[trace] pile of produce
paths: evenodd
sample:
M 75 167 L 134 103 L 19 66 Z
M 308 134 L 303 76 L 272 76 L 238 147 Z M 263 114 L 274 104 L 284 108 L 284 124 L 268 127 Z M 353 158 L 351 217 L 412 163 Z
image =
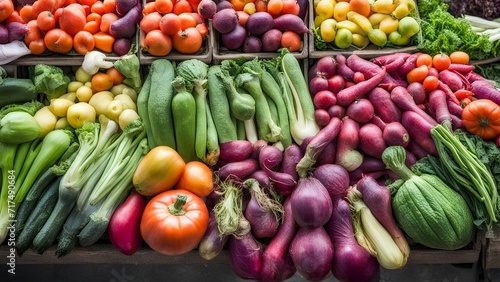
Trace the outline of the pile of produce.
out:
M 142 10 L 143 17 L 140 21 L 139 25 L 141 33 L 140 38 L 140 47 L 149 54 L 155 56 L 166 56 L 173 50 L 183 54 L 194 54 L 201 50 L 203 44 L 209 32 L 207 20 L 198 13 L 198 6 L 200 1 L 193 1 L 183 0 L 179 1 L 165 0 L 157 0 L 153 1 L 148 1 L 144 6 Z
M 392 46 L 405 46 L 410 44 L 413 38 L 420 30 L 420 26 L 416 19 L 419 15 L 416 11 L 416 3 L 412 0 L 402 0 L 398 1 L 386 0 L 371 1 L 367 0 L 335 1 L 324 0 L 314 2 L 314 25 L 315 47 L 320 50 L 331 49 L 345 49 L 353 46 L 359 49 L 363 49 L 371 43 L 379 47 Z
M 217 1 L 211 0 L 200 1 L 198 13 L 207 19 L 211 19 L 214 30 L 218 32 L 218 41 L 222 49 L 247 53 L 270 52 L 275 52 L 280 48 L 286 48 L 291 52 L 295 52 L 303 49 L 303 41 L 304 35 L 308 33 L 309 29 L 305 22 L 308 6 L 308 1 L 300 0 L 274 0 L 270 1 L 228 0 Z
M 500 208 L 497 185 L 500 181 L 500 91 L 475 72 L 466 53 L 457 51 L 450 54 L 398 53 L 366 60 L 356 55 L 328 56 L 317 60 L 304 72 L 304 66 L 286 48 L 274 59 L 224 60 L 219 64 L 208 64 L 194 58 L 175 63 L 161 58 L 141 70 L 137 56 L 127 55 L 114 62 L 107 61 L 105 54 L 95 51 L 87 54 L 81 67 L 63 68 L 40 64 L 30 67 L 30 78 L 4 78 L 0 88 L 9 89 L 0 117 L 0 143 L 2 147 L 2 205 L 0 209 L 3 224 L 16 219 L 16 250 L 20 256 L 29 249 L 41 254 L 55 243 L 57 256 L 65 256 L 77 246 L 88 246 L 106 237 L 123 254 L 132 255 L 144 244 L 165 255 L 179 255 L 196 250 L 203 259 L 211 260 L 227 248 L 231 270 L 242 279 L 283 281 L 297 273 L 309 280 L 318 281 L 332 275 L 340 281 L 373 279 L 381 266 L 387 269 L 403 269 L 415 244 L 434 249 L 455 250 L 469 247 L 477 230 L 489 230 L 498 219 Z M 3 228 L 2 241 L 9 229 Z

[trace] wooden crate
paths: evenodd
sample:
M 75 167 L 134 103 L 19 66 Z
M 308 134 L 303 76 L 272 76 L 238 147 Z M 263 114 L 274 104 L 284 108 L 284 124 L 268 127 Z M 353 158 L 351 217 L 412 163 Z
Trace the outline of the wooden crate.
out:
M 315 12 L 314 11 L 314 1 L 309 1 L 309 28 L 311 32 L 309 35 L 309 58 L 313 59 L 340 54 L 347 56 L 355 54 L 363 58 L 369 59 L 380 56 L 402 52 L 407 53 L 414 53 L 418 51 L 417 45 L 403 46 L 398 48 L 392 47 L 387 47 L 381 48 L 371 43 L 363 49 L 359 49 L 351 46 L 351 47 L 345 49 L 337 48 L 333 49 L 323 50 L 316 49 L 315 42 L 315 37 L 313 33 L 314 25 Z M 418 41 L 422 41 L 422 34 L 421 30 L 417 35 Z M 418 9 L 416 6 L 415 11 L 418 18 Z
M 482 265 L 484 269 L 489 269 L 500 268 L 500 225 L 495 224 L 492 231 L 486 234 L 481 255 Z

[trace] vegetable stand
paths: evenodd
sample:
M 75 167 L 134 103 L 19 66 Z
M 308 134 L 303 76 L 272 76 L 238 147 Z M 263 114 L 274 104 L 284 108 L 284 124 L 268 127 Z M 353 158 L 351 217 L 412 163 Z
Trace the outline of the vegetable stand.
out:
M 297 273 L 307 280 L 321 280 L 333 274 L 339 281 L 355 275 L 367 281 L 380 269 L 402 269 L 405 265 L 464 264 L 482 263 L 483 269 L 495 268 L 497 237 L 488 230 L 500 217 L 498 187 L 500 163 L 485 156 L 499 150 L 500 130 L 496 123 L 500 93 L 475 72 L 481 64 L 493 62 L 498 58 L 485 58 L 485 54 L 442 50 L 438 55 L 419 45 L 429 34 L 427 15 L 437 0 L 416 1 L 354 0 L 333 5 L 331 1 L 271 0 L 260 6 L 259 0 L 233 0 L 217 20 L 215 3 L 211 0 L 186 0 L 171 14 L 170 0 L 142 1 L 143 17 L 130 39 L 130 52 L 122 55 L 125 44 L 106 52 L 99 48 L 83 54 L 79 44 L 71 53 L 43 52 L 20 57 L 3 66 L 8 72 L 1 77 L 32 79 L 33 88 L 15 85 L 37 96 L 34 107 L 16 106 L 26 123 L 21 127 L 12 114 L 3 120 L 11 129 L 0 131 L 2 152 L 8 152 L 0 161 L 3 176 L 2 198 L 9 197 L 5 186 L 17 171 L 21 185 L 14 198 L 19 225 L 16 234 L 16 263 L 28 265 L 97 264 L 224 264 L 239 277 L 251 280 L 285 280 Z M 462 117 L 471 111 L 489 116 L 482 118 Z M 352 265 L 366 269 L 365 274 L 352 272 Z M 290 13 L 271 10 L 282 4 Z M 309 260 L 314 259 L 320 267 L 311 270 Z M 177 19 L 184 28 L 170 30 Z M 59 151 L 48 143 L 56 137 Z M 1 205 L 1 221 L 9 216 Z M 496 54 L 497 43 L 487 55 Z M 124 0 L 116 0 L 115 5 L 126 5 Z M 59 23 L 65 33 L 72 29 Z

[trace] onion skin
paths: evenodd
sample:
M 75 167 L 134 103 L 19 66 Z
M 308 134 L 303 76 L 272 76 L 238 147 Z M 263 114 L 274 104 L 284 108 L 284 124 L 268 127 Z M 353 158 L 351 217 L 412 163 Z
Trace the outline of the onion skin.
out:
M 298 163 L 303 156 L 300 146 L 294 143 L 285 148 L 285 149 L 283 153 L 283 159 L 280 167 L 280 171 L 284 173 L 290 174 L 295 180 L 298 180 L 299 178 L 298 174 L 295 168 Z
M 260 243 L 248 232 L 240 237 L 230 236 L 228 245 L 229 253 L 229 261 L 231 268 L 237 276 L 243 279 L 258 280 L 260 279 L 260 274 L 262 266 L 262 257 L 263 249 Z
M 258 169 L 259 165 L 255 159 L 246 159 L 246 160 L 235 162 L 228 163 L 222 166 L 219 170 L 219 175 L 220 179 L 224 180 L 230 177 L 234 177 L 237 179 L 242 179 L 248 176 Z
M 324 225 L 329 219 L 333 210 L 332 201 L 327 190 L 319 180 L 311 176 L 305 178 L 301 178 L 291 195 L 292 215 L 299 226 L 309 228 L 316 228 Z
M 290 198 L 288 196 L 283 203 L 284 211 L 283 220 L 275 236 L 271 240 L 265 249 L 263 255 L 263 262 L 261 274 L 261 281 L 283 281 L 293 276 L 296 271 L 296 269 L 288 252 L 290 244 L 298 229 L 298 227 L 292 215 Z
M 349 174 L 346 169 L 339 165 L 333 164 L 325 164 L 317 167 L 314 171 L 314 177 L 321 182 L 328 192 L 332 201 L 345 197 L 347 190 L 349 186 Z
M 225 142 L 220 144 L 220 152 L 219 159 L 225 162 L 231 162 L 242 161 L 248 159 L 251 155 L 253 151 L 252 143 L 247 140 L 232 140 L 234 141 Z
M 343 199 L 339 199 L 334 202 L 334 210 L 330 219 L 325 226 L 325 228 L 333 244 L 335 251 L 331 270 L 335 278 L 342 282 L 357 282 L 372 281 L 379 270 L 379 264 L 376 258 L 372 256 L 361 246 L 357 242 L 354 236 L 353 226 L 350 207 L 348 202 Z
M 256 198 L 253 193 L 251 197 L 245 208 L 244 215 L 246 219 L 250 222 L 252 235 L 256 238 L 272 238 L 276 233 L 278 229 L 279 224 L 278 220 L 271 210 L 267 211 L 261 206 Z
M 310 281 L 320 281 L 326 278 L 330 272 L 334 255 L 334 247 L 328 235 L 323 226 L 315 228 L 299 228 L 291 243 L 289 251 L 295 266 L 299 274 Z

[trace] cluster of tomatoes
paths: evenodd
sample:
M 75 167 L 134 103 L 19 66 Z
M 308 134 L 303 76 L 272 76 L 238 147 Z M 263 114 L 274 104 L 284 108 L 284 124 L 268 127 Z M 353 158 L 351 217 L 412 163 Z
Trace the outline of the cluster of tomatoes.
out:
M 125 15 L 117 12 L 117 0 L 35 0 L 33 4 L 19 5 L 9 16 L 9 21 L 16 21 L 26 24 L 27 31 L 23 41 L 34 55 L 43 54 L 46 50 L 56 53 L 67 53 L 73 50 L 82 55 L 95 49 L 106 52 L 114 52 L 120 55 L 127 54 L 132 44 L 132 38 L 135 33 L 135 24 L 123 27 L 119 25 L 114 35 L 110 29 L 112 25 Z M 128 34 L 118 34 L 126 30 Z
M 173 50 L 183 54 L 193 54 L 197 52 L 201 49 L 203 42 L 209 31 L 207 21 L 197 13 L 199 0 L 155 0 L 145 4 L 143 8 L 143 17 L 139 24 L 141 32 L 140 37 L 140 44 L 143 50 L 154 56 L 166 56 Z

